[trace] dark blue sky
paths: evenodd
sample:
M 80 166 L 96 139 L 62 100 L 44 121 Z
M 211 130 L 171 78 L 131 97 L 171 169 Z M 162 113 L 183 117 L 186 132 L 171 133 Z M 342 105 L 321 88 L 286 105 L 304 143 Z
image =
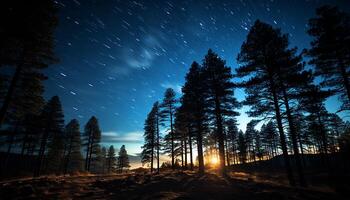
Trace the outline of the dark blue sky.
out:
M 66 121 L 76 118 L 81 122 L 81 128 L 91 116 L 95 115 L 99 120 L 104 137 L 104 142 L 114 144 L 118 147 L 124 143 L 132 154 L 138 152 L 142 143 L 142 134 L 144 120 L 153 103 L 162 98 L 165 88 L 170 87 L 174 88 L 180 97 L 180 88 L 184 81 L 184 77 L 193 60 L 200 62 L 210 47 L 227 61 L 227 65 L 233 68 L 237 67 L 236 57 L 242 43 L 245 39 L 249 29 L 257 18 L 282 29 L 282 32 L 290 34 L 291 46 L 296 46 L 300 49 L 309 47 L 310 38 L 306 33 L 308 19 L 315 15 L 315 9 L 320 6 L 326 4 L 338 5 L 342 9 L 350 10 L 350 1 L 279 1 L 275 0 L 259 1 L 236 1 L 232 0 L 222 1 L 199 0 L 195 1 L 166 1 L 88 0 L 57 0 L 59 7 L 59 25 L 56 31 L 56 53 L 61 62 L 52 66 L 46 71 L 49 78 L 46 82 L 46 98 L 59 94 L 63 105 Z M 327 101 L 327 110 L 334 112 L 339 106 L 338 98 L 334 97 Z M 248 120 L 242 108 L 239 119 L 240 128 L 244 129 Z M 240 100 L 244 100 L 244 94 L 242 90 L 236 90 L 236 97 Z

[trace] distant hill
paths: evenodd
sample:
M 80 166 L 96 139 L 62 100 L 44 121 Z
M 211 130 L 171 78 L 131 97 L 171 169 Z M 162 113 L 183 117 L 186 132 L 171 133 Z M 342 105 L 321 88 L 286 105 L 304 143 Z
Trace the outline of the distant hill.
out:
M 141 155 L 139 154 L 135 154 L 137 155 L 127 155 L 129 156 L 130 166 L 131 164 L 131 169 L 133 169 L 141 167 L 148 167 L 146 166 L 142 166 L 141 159 Z M 164 162 L 170 161 L 170 157 L 166 156 L 168 155 L 161 154 L 160 157 L 160 165 Z M 154 167 L 156 167 L 156 159 L 154 160 L 155 164 L 154 162 Z
M 128 155 L 130 164 L 131 165 L 131 169 L 138 168 L 138 167 L 142 167 L 141 158 L 142 157 L 138 154 L 139 155 Z

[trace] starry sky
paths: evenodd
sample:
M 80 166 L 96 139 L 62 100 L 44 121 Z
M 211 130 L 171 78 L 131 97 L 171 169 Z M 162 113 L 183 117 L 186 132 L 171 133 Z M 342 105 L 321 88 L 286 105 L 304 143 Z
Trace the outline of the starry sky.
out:
M 170 87 L 174 89 L 180 97 L 185 74 L 193 61 L 201 62 L 208 49 L 211 48 L 223 58 L 232 69 L 237 68 L 236 58 L 242 43 L 255 20 L 259 19 L 281 29 L 285 33 L 289 33 L 291 46 L 296 46 L 300 49 L 309 47 L 311 38 L 306 34 L 308 18 L 315 16 L 315 8 L 325 4 L 337 5 L 346 11 L 350 11 L 350 1 L 334 1 L 258 0 L 241 1 L 231 0 L 194 0 L 190 1 L 174 0 L 137 0 L 133 1 L 121 0 L 56 0 L 59 10 L 59 24 L 55 33 L 55 51 L 60 62 L 48 68 L 45 72 L 49 78 L 45 83 L 46 89 L 45 95 L 47 99 L 54 95 L 59 95 L 62 101 L 66 122 L 74 118 L 80 121 L 82 130 L 85 123 L 93 115 L 99 119 L 100 127 L 102 131 L 104 144 L 113 144 L 118 148 L 124 143 L 129 153 L 134 154 L 138 153 L 143 142 L 142 136 L 144 120 L 154 102 L 161 99 L 166 88 Z M 243 107 L 238 118 L 240 129 L 244 130 L 249 119 L 244 112 L 249 108 Z M 327 109 L 332 112 L 336 111 L 340 104 L 337 97 L 332 97 L 326 103 Z M 235 94 L 238 100 L 244 100 L 244 90 L 236 89 Z

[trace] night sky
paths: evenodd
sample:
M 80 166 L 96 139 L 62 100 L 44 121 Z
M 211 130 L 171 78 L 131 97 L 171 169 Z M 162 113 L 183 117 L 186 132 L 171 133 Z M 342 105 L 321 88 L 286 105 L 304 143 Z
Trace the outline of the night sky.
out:
M 275 0 L 261 1 L 236 1 L 232 0 L 222 1 L 199 0 L 195 1 L 165 1 L 89 0 L 57 0 L 59 11 L 59 25 L 56 30 L 56 54 L 61 61 L 45 70 L 49 78 L 45 83 L 46 87 L 45 95 L 47 99 L 54 95 L 59 95 L 62 101 L 66 122 L 73 118 L 80 120 L 82 130 L 87 120 L 93 115 L 98 118 L 103 134 L 103 143 L 112 144 L 119 148 L 124 143 L 129 153 L 138 153 L 143 142 L 142 137 L 144 120 L 154 102 L 161 99 L 166 88 L 171 87 L 180 95 L 185 75 L 192 61 L 201 62 L 210 47 L 223 58 L 232 69 L 237 67 L 236 58 L 242 43 L 255 20 L 259 19 L 281 29 L 285 33 L 289 33 L 291 46 L 296 46 L 300 49 L 309 47 L 310 37 L 306 34 L 308 18 L 315 16 L 315 8 L 325 4 L 337 5 L 348 12 L 350 8 L 350 1 L 279 1 Z M 331 112 L 335 112 L 340 105 L 336 96 L 326 101 L 327 109 Z M 246 124 L 249 120 L 244 112 L 247 108 L 241 108 L 241 115 L 238 119 L 240 128 L 245 130 Z M 236 88 L 235 95 L 239 101 L 244 99 L 244 91 Z

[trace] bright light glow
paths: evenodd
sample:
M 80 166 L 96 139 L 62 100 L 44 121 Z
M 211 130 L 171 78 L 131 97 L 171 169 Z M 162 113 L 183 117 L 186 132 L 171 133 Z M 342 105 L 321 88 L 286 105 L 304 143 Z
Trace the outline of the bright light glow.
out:
M 218 165 L 219 161 L 217 157 L 215 156 L 211 156 L 210 158 L 210 162 L 212 166 L 214 166 Z

